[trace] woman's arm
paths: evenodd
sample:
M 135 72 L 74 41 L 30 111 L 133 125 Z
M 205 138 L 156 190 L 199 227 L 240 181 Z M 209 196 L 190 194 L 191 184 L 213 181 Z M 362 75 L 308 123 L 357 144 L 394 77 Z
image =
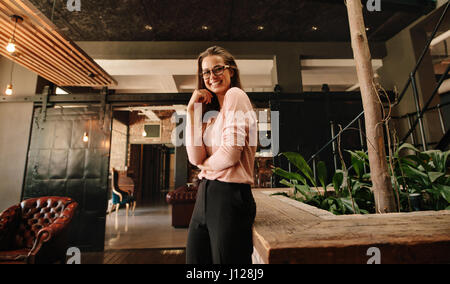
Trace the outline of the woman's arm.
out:
M 212 95 L 206 90 L 196 90 L 193 94 L 187 108 L 186 138 L 186 148 L 189 160 L 191 164 L 197 166 L 203 163 L 207 157 L 207 153 L 203 142 L 202 119 L 202 103 L 211 103 Z
M 187 113 L 186 136 L 186 147 L 188 158 L 190 163 L 196 166 L 200 165 L 206 160 L 207 154 L 205 147 L 203 143 L 202 134 L 202 128 L 201 111 L 200 114 L 200 118 L 196 117 L 195 112 L 189 111 Z

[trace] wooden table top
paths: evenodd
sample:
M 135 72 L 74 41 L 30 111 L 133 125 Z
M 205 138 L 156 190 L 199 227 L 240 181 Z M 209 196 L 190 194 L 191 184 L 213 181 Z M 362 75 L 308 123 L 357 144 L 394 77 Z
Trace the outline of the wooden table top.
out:
M 254 245 L 264 263 L 366 263 L 370 257 L 367 253 L 369 248 L 374 247 L 381 249 L 383 263 L 423 263 L 450 262 L 450 211 L 430 212 L 399 213 L 378 215 L 358 215 L 336 216 L 331 213 L 282 196 L 271 196 L 272 193 L 288 190 L 284 189 L 254 189 L 253 193 L 257 206 L 257 212 L 254 228 Z

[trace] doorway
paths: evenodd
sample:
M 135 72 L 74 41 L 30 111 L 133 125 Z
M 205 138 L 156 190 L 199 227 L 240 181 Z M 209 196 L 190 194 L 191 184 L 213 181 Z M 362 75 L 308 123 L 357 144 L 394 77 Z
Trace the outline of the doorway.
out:
M 114 108 L 112 118 L 111 160 L 110 167 L 119 171 L 119 189 L 121 185 L 121 178 L 132 181 L 134 188 L 133 195 L 137 202 L 134 214 L 130 211 L 127 216 L 125 209 L 119 209 L 118 213 L 113 212 L 107 217 L 106 227 L 105 250 L 144 249 L 164 248 L 165 249 L 184 248 L 187 240 L 187 229 L 176 229 L 172 227 L 171 216 L 171 207 L 166 201 L 166 196 L 168 192 L 175 189 L 175 170 L 177 162 L 175 158 L 175 148 L 172 143 L 172 133 L 175 129 L 176 125 L 172 117 L 177 111 L 170 106 L 122 106 Z
M 174 148 L 163 144 L 151 144 L 147 145 L 141 144 L 130 145 L 130 156 L 129 167 L 135 175 L 136 193 L 135 197 L 139 205 L 157 205 L 165 202 L 165 196 L 169 191 L 174 189 Z

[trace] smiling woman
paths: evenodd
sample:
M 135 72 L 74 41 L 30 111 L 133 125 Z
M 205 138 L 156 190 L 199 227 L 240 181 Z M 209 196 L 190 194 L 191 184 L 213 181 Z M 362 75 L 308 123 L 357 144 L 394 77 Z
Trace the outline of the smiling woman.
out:
M 256 212 L 256 206 L 252 193 L 254 163 L 256 148 L 256 130 L 256 118 L 253 119 L 253 107 L 247 95 L 241 88 L 239 70 L 233 57 L 229 52 L 220 47 L 215 46 L 208 49 L 198 57 L 198 88 L 194 92 L 187 108 L 188 112 L 186 138 L 187 144 L 186 148 L 190 162 L 201 170 L 198 177 L 201 181 L 194 210 L 189 229 L 186 255 L 188 264 L 226 264 L 251 263 L 251 256 L 253 251 L 252 228 Z M 203 110 L 205 106 L 216 111 L 217 115 L 203 124 Z M 245 116 L 238 118 L 238 113 Z

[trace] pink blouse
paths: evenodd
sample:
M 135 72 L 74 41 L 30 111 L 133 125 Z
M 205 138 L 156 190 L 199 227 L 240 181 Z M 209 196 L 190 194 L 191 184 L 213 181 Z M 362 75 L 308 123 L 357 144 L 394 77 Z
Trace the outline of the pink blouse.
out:
M 192 129 L 190 118 L 188 117 L 186 132 L 186 147 L 189 160 L 194 166 L 203 165 L 212 170 L 202 170 L 197 178 L 201 179 L 216 180 L 231 183 L 240 183 L 253 185 L 254 181 L 253 173 L 254 171 L 254 162 L 257 145 L 257 123 L 256 116 L 251 103 L 246 93 L 242 90 L 238 88 L 231 88 L 226 94 L 221 111 L 217 115 L 217 117 L 209 120 L 204 131 L 199 118 Z

